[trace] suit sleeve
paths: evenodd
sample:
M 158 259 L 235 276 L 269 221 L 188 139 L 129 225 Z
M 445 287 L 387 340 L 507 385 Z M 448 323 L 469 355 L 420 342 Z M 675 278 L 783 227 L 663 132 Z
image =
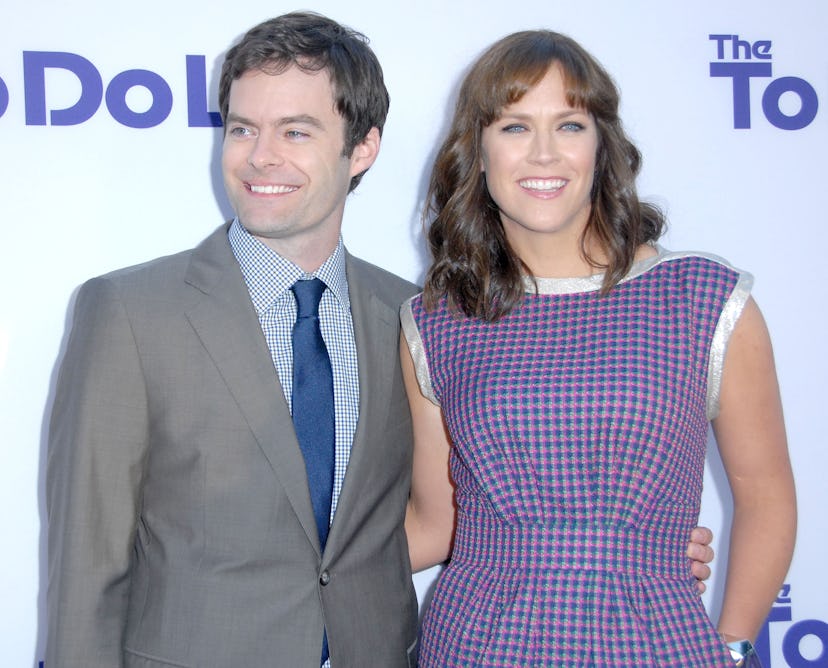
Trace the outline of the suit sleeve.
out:
M 47 470 L 48 554 L 49 584 L 47 598 L 48 615 L 47 662 L 48 668 L 120 668 L 123 664 L 122 646 L 130 587 L 130 566 L 140 502 L 142 473 L 148 448 L 148 410 L 140 359 L 126 310 L 112 283 L 106 279 L 94 279 L 80 289 L 74 314 L 73 325 L 58 378 L 50 427 Z

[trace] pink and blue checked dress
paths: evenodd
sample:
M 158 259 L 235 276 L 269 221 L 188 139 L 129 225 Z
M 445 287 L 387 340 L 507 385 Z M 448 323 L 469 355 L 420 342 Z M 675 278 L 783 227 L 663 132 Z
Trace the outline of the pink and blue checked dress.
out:
M 709 421 L 715 414 L 726 343 L 749 295 L 751 277 L 713 256 L 659 251 L 658 256 L 636 263 L 627 277 L 606 297 L 599 294 L 601 276 L 581 279 L 540 279 L 514 311 L 495 323 L 455 317 L 443 306 L 426 313 L 418 295 L 402 307 L 402 320 L 423 394 L 441 406 L 453 443 L 450 466 L 456 486 L 458 524 L 452 558 L 439 580 L 422 629 L 420 668 L 466 666 L 528 667 L 635 666 L 732 666 L 730 655 L 719 639 L 695 589 L 685 546 L 698 517 Z

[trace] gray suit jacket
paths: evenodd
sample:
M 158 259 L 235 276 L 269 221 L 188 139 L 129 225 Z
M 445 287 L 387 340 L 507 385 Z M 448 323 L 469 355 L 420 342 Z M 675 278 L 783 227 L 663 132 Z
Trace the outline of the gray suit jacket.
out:
M 398 307 L 416 286 L 348 255 L 347 267 L 360 377 L 360 416 L 344 485 L 324 555 L 320 551 L 303 462 L 283 393 L 239 268 L 222 225 L 196 249 L 88 281 L 78 295 L 73 327 L 59 376 L 51 424 L 47 476 L 47 502 L 49 518 L 48 668 L 99 668 L 185 666 L 202 668 L 317 667 L 323 628 L 327 628 L 333 668 L 414 666 L 417 605 L 412 584 L 403 523 L 411 466 L 411 423 L 398 360 Z

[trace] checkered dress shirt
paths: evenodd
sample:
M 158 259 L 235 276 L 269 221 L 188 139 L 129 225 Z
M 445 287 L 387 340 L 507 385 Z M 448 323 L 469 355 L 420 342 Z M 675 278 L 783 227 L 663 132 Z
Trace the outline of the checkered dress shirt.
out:
M 311 275 L 278 254 L 246 231 L 236 218 L 230 227 L 229 238 L 234 255 L 239 263 L 263 332 L 288 405 L 292 413 L 292 329 L 296 319 L 297 309 L 291 286 L 298 280 L 316 277 L 322 280 L 328 288 L 323 294 L 319 309 L 321 330 L 331 361 L 333 375 L 336 434 L 335 468 L 331 512 L 331 522 L 337 506 L 357 424 L 359 405 L 359 388 L 357 358 L 345 265 L 345 249 L 341 238 L 332 255 Z

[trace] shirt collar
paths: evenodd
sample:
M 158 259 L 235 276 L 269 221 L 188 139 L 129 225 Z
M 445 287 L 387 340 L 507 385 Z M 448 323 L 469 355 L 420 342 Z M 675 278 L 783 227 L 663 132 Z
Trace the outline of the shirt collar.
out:
M 350 305 L 345 264 L 345 250 L 343 240 L 340 234 L 336 248 L 317 270 L 310 275 L 292 262 L 277 253 L 247 231 L 236 218 L 233 222 L 228 233 L 230 245 L 239 264 L 257 313 L 263 312 L 286 293 L 296 281 L 316 277 L 323 281 L 344 309 L 349 309 Z

